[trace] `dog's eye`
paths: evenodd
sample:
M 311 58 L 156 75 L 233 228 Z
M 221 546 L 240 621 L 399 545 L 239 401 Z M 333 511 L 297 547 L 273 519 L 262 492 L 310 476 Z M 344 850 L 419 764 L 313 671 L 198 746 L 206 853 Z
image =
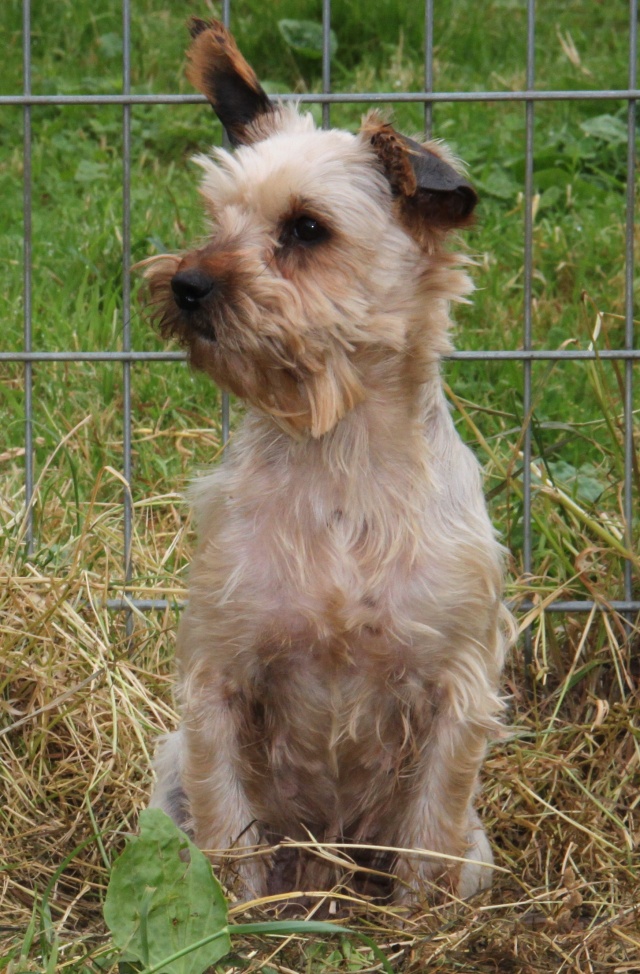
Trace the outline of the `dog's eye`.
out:
M 318 243 L 326 239 L 329 235 L 327 228 L 319 221 L 313 217 L 309 216 L 301 216 L 292 221 L 289 228 L 290 237 L 294 240 L 306 245 Z
M 315 219 L 311 217 L 300 217 L 294 222 L 292 230 L 295 238 L 303 242 L 313 242 L 317 240 L 325 234 L 323 226 Z

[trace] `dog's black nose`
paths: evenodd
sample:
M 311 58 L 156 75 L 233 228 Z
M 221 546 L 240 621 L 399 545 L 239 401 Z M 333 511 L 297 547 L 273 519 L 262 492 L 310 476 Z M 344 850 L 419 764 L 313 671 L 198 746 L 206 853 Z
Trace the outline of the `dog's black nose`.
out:
M 215 279 L 199 269 L 194 268 L 177 272 L 171 280 L 171 287 L 176 302 L 179 308 L 184 311 L 192 311 L 197 309 L 201 303 L 211 292 L 215 286 Z

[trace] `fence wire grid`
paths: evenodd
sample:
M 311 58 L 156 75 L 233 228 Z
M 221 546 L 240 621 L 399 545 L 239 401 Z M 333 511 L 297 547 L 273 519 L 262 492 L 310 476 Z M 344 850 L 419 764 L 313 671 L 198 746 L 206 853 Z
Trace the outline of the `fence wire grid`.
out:
M 523 250 L 524 257 L 522 342 L 519 350 L 453 351 L 450 359 L 491 361 L 516 360 L 522 364 L 522 415 L 532 415 L 532 364 L 538 361 L 590 360 L 597 357 L 622 363 L 624 382 L 624 463 L 623 506 L 627 550 L 632 550 L 633 475 L 633 367 L 640 357 L 634 338 L 633 296 L 634 276 L 634 224 L 636 104 L 640 94 L 637 84 L 637 60 L 638 0 L 629 1 L 628 88 L 585 90 L 535 90 L 535 49 L 536 19 L 535 0 L 526 0 L 526 84 L 521 91 L 434 91 L 434 0 L 425 1 L 424 87 L 423 91 L 364 92 L 337 93 L 332 90 L 330 37 L 331 0 L 322 0 L 322 92 L 315 94 L 278 96 L 285 100 L 321 104 L 323 126 L 330 126 L 332 105 L 343 103 L 370 105 L 410 102 L 424 105 L 424 132 L 431 134 L 433 105 L 457 102 L 488 103 L 508 102 L 521 104 L 525 118 L 526 147 L 525 158 Z M 0 106 L 21 106 L 23 115 L 24 326 L 22 351 L 0 351 L 0 361 L 24 363 L 24 428 L 27 547 L 33 550 L 34 446 L 34 364 L 52 362 L 109 362 L 122 366 L 123 430 L 123 479 L 130 484 L 132 475 L 132 407 L 131 368 L 137 362 L 184 360 L 184 353 L 173 351 L 140 351 L 131 346 L 131 116 L 135 105 L 168 105 L 206 103 L 198 94 L 136 94 L 131 91 L 131 0 L 122 1 L 122 92 L 113 94 L 33 95 L 31 81 L 31 1 L 23 0 L 23 93 L 0 96 Z M 534 349 L 532 330 L 534 262 L 533 258 L 534 130 L 536 106 L 542 102 L 586 100 L 606 102 L 623 101 L 627 106 L 626 209 L 624 300 L 624 344 L 616 349 Z M 116 351 L 48 351 L 34 347 L 32 295 L 32 113 L 41 106 L 116 105 L 122 108 L 123 181 L 122 188 L 122 348 Z M 634 597 L 632 561 L 624 562 L 624 598 L 601 604 L 586 600 L 552 602 L 545 607 L 546 612 L 587 612 L 595 608 L 631 615 L 640 611 L 640 599 Z M 532 571 L 532 432 L 529 423 L 523 435 L 523 566 L 525 575 Z M 127 583 L 131 578 L 130 554 L 132 537 L 133 509 L 130 491 L 125 491 L 123 500 L 124 576 Z M 173 604 L 164 599 L 124 598 L 108 600 L 110 609 L 162 610 Z M 222 431 L 224 443 L 229 435 L 229 399 L 225 393 L 222 402 Z M 231 0 L 224 0 L 221 19 L 233 29 Z M 530 600 L 519 605 L 520 610 L 532 607 Z

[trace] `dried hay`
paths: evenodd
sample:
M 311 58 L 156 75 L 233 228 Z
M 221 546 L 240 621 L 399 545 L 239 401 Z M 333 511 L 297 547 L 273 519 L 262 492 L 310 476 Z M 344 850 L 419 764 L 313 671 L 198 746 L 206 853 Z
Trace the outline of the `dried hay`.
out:
M 50 917 L 59 941 L 58 970 L 90 970 L 89 959 L 108 942 L 100 911 L 110 861 L 119 851 L 145 801 L 150 779 L 150 758 L 156 735 L 174 726 L 171 657 L 177 611 L 133 615 L 133 632 L 128 636 L 125 615 L 107 610 L 106 600 L 122 594 L 122 510 L 118 502 L 100 500 L 104 481 L 120 486 L 115 470 L 103 469 L 90 501 L 75 512 L 62 494 L 49 497 L 46 507 L 47 550 L 24 558 L 24 522 L 19 511 L 19 472 L 9 467 L 17 501 L 2 501 L 6 543 L 0 564 L 1 704 L 0 746 L 4 794 L 1 809 L 0 958 L 22 944 L 33 913 Z M 392 909 L 374 908 L 350 920 L 373 936 L 399 971 L 418 972 L 427 969 L 488 972 L 640 971 L 640 919 L 638 869 L 640 754 L 638 633 L 617 617 L 594 612 L 560 621 L 535 609 L 530 617 L 534 634 L 533 693 L 518 649 L 512 656 L 505 682 L 512 699 L 513 738 L 493 745 L 484 772 L 484 812 L 500 868 L 492 892 L 466 904 L 443 904 L 418 917 L 401 919 Z M 181 597 L 181 576 L 168 566 L 167 551 L 173 545 L 172 561 L 182 565 L 188 547 L 185 512 L 176 495 L 158 495 L 136 504 L 133 560 L 137 580 L 130 593 L 142 597 Z M 327 947 L 296 938 L 283 943 L 255 940 L 233 944 L 254 972 L 269 960 L 271 971 L 367 969 L 336 960 Z M 43 970 L 42 944 L 37 940 L 20 970 Z M 260 902 L 248 912 L 258 919 L 269 904 Z M 234 919 L 247 918 L 247 908 L 234 908 Z

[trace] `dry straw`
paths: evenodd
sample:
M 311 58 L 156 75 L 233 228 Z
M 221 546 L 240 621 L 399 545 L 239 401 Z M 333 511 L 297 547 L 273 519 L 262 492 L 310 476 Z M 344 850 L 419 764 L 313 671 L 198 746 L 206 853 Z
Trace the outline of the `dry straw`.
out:
M 11 452 L 0 456 L 5 489 L 0 511 L 5 533 L 0 565 L 2 827 L 0 831 L 0 956 L 16 970 L 52 970 L 51 945 L 56 942 L 55 970 L 89 971 L 108 943 L 100 911 L 110 863 L 136 825 L 137 812 L 144 806 L 150 780 L 150 760 L 156 735 L 175 726 L 171 658 L 177 611 L 134 615 L 133 636 L 127 637 L 124 617 L 106 609 L 106 599 L 121 595 L 122 518 L 119 475 L 111 467 L 101 470 L 89 499 L 76 507 L 65 489 L 35 498 L 39 524 L 46 525 L 47 544 L 32 559 L 24 555 L 24 512 L 17 456 Z M 498 867 L 492 892 L 467 903 L 442 903 L 419 916 L 405 917 L 389 907 L 362 904 L 349 921 L 374 937 L 398 971 L 523 972 L 627 972 L 640 970 L 639 842 L 640 769 L 639 636 L 632 623 L 597 611 L 562 618 L 544 615 L 542 605 L 572 590 L 555 580 L 550 559 L 549 573 L 511 592 L 533 594 L 536 606 L 525 618 L 533 629 L 534 672 L 525 674 L 520 650 L 513 653 L 505 678 L 515 733 L 492 747 L 484 771 L 483 814 L 494 842 Z M 129 593 L 143 598 L 180 598 L 184 593 L 182 572 L 191 544 L 184 506 L 177 494 L 159 494 L 135 502 L 134 561 L 137 581 Z M 353 947 L 350 955 L 297 936 L 281 942 L 266 938 L 234 943 L 248 970 L 290 972 L 370 969 L 366 948 Z M 577 554 L 587 552 L 592 595 L 603 600 L 608 596 L 616 551 L 606 551 L 605 524 L 595 536 L 578 516 L 570 524 Z M 271 916 L 267 900 L 231 910 L 235 921 Z M 65 450 L 82 452 L 78 426 L 66 439 Z M 337 893 L 327 910 L 344 912 L 348 897 Z M 346 852 L 334 846 L 316 849 L 323 856 L 342 857 Z M 310 914 L 328 905 L 318 897 Z M 45 937 L 29 936 L 42 927 Z

